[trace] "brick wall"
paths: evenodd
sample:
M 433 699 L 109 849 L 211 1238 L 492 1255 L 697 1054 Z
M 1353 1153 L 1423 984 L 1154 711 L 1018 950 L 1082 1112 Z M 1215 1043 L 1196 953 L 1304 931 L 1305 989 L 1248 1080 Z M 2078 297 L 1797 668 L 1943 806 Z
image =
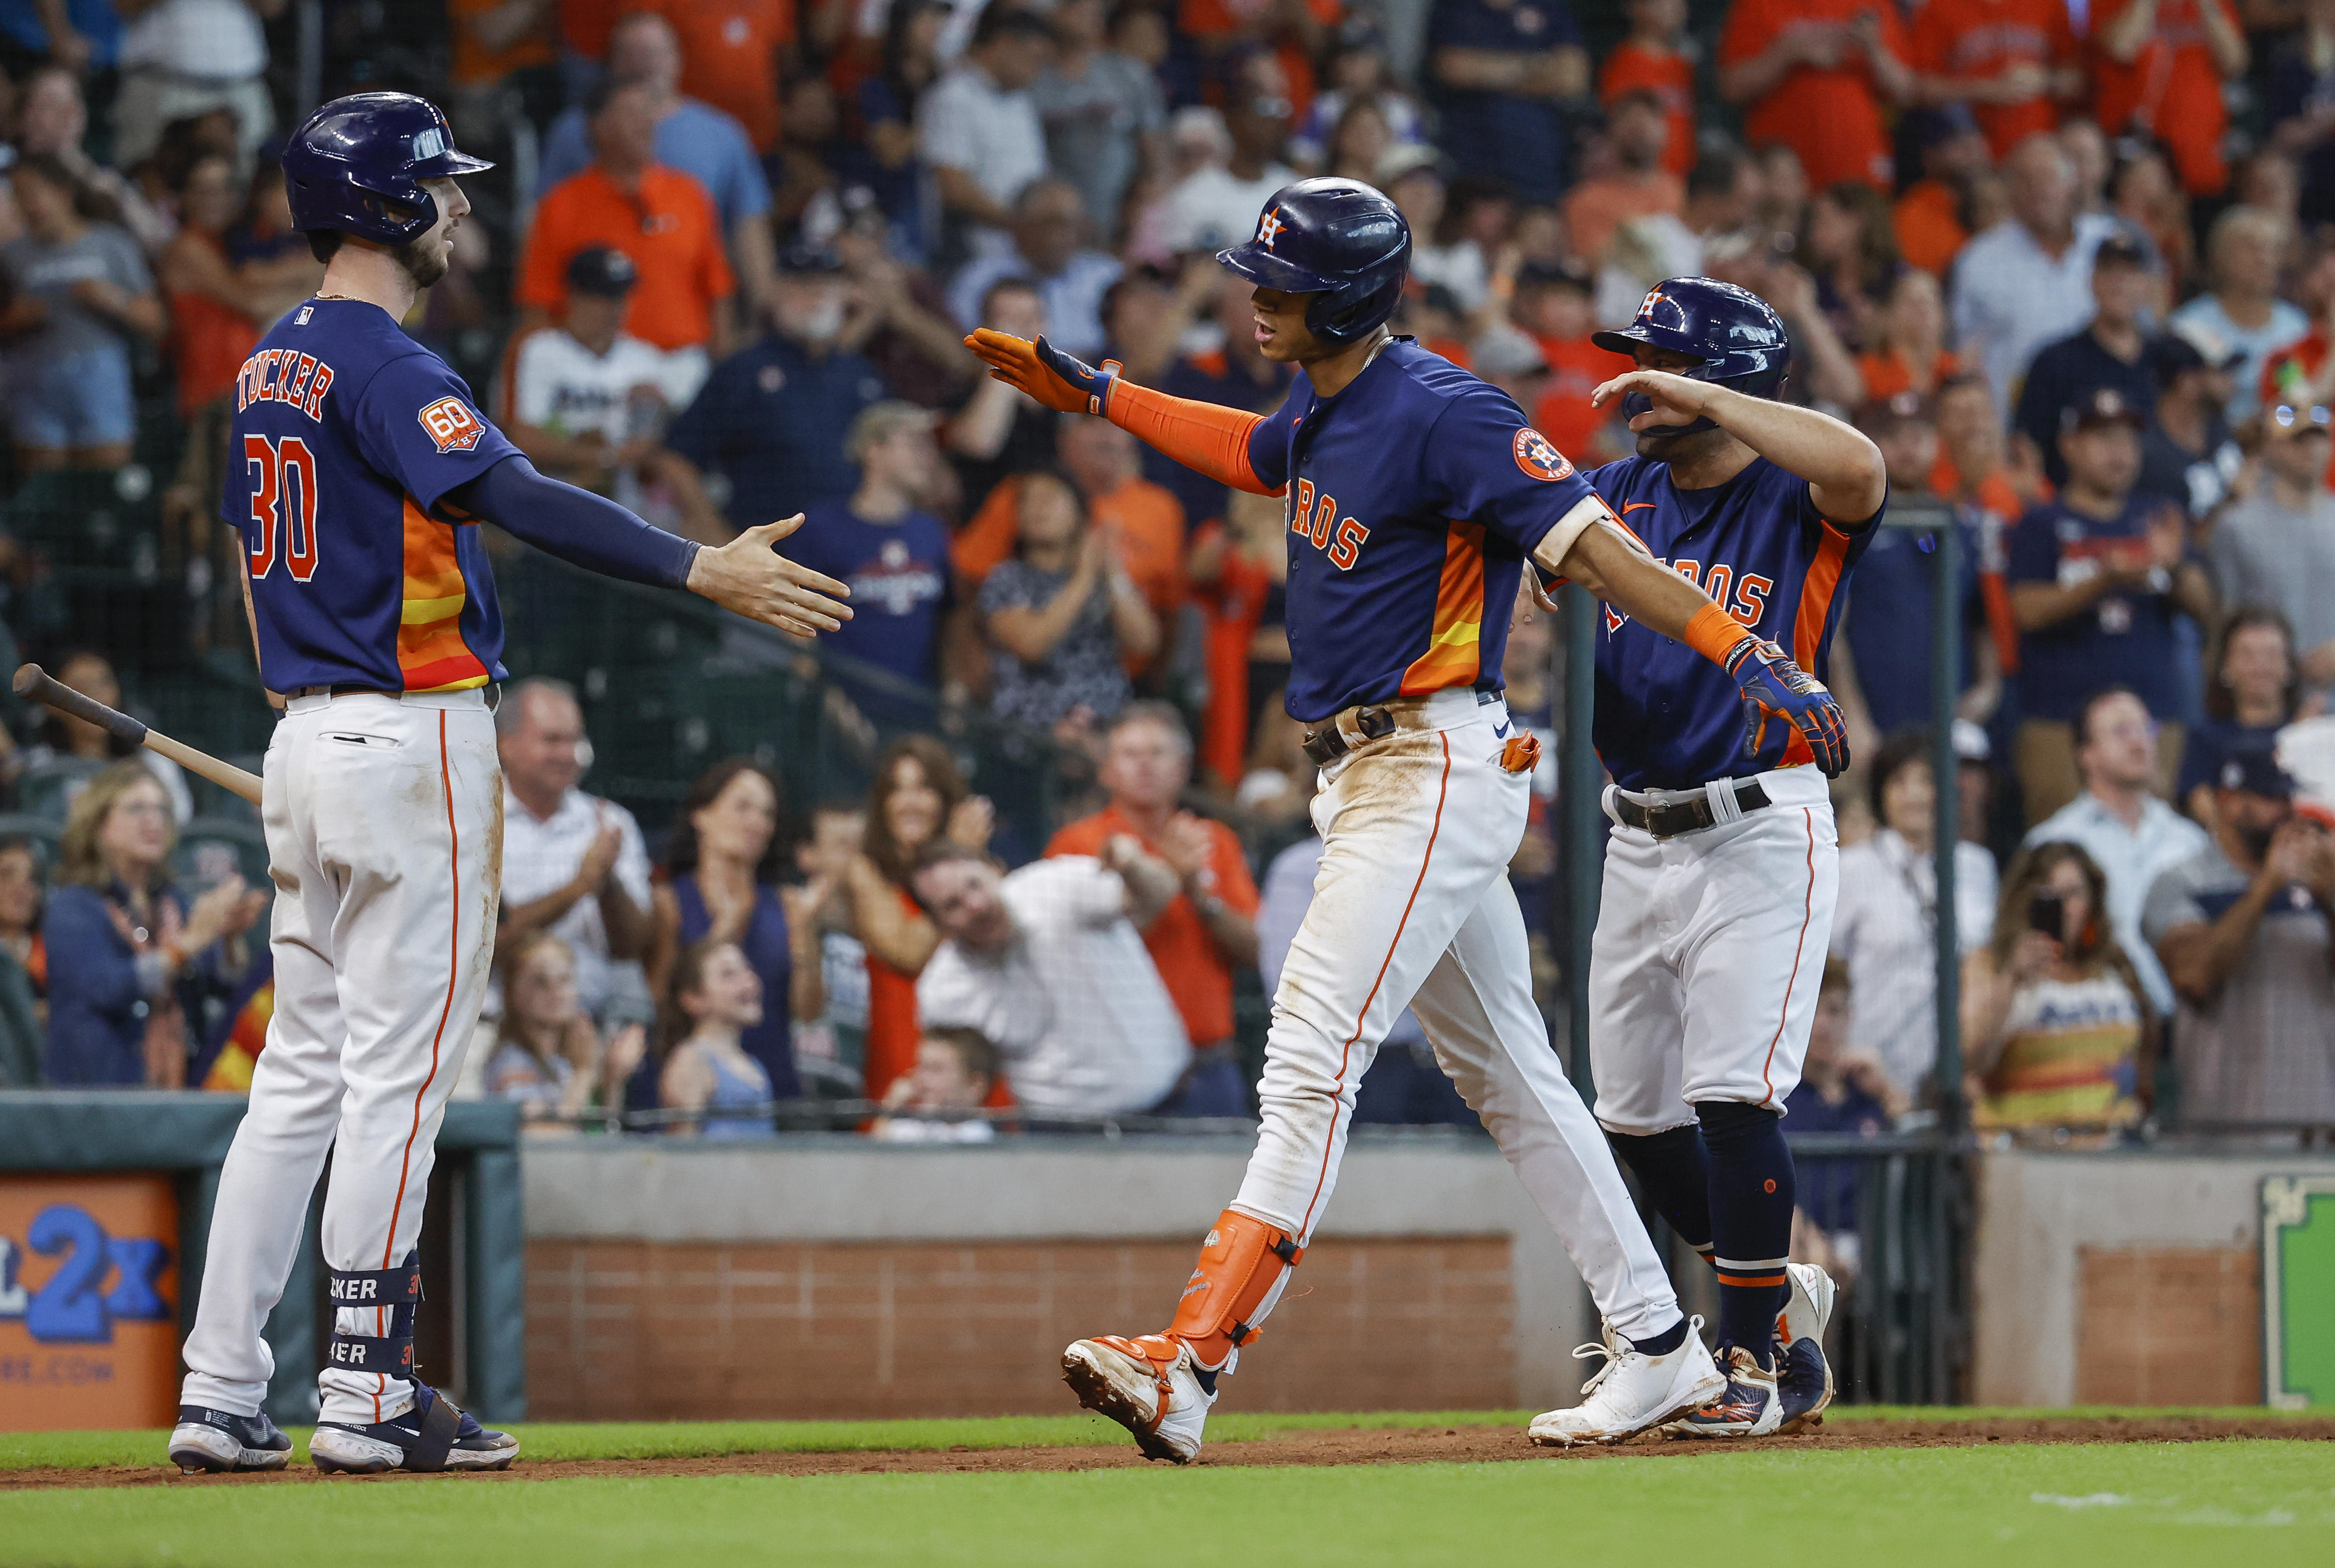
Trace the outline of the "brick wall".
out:
M 2253 1405 L 2262 1401 L 2261 1261 L 2256 1248 L 2111 1247 L 2078 1248 L 2078 1328 L 2075 1398 L 2078 1404 L 2179 1406 Z
M 1163 1327 L 1195 1256 L 1191 1242 L 750 1244 L 587 1241 L 534 1237 L 528 1251 L 528 1379 L 530 1417 L 540 1419 L 820 1418 L 1062 1412 L 1067 1398 L 1058 1379 L 1061 1347 L 1083 1334 L 1149 1332 Z M 1238 1379 L 1245 1409 L 1482 1408 L 1516 1402 L 1515 1303 L 1507 1240 L 1471 1238 L 1330 1239 L 1312 1249 Z

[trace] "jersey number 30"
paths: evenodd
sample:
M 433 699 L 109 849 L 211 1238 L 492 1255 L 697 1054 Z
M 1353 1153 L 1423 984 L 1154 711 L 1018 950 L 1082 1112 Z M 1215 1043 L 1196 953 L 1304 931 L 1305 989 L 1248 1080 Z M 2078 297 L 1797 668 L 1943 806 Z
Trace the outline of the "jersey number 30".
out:
M 305 583 L 312 577 L 317 564 L 316 517 L 317 513 L 316 464 L 303 439 L 288 435 L 278 442 L 260 434 L 244 436 L 244 455 L 252 485 L 250 508 L 249 573 L 255 580 L 267 576 L 280 557 L 293 579 Z

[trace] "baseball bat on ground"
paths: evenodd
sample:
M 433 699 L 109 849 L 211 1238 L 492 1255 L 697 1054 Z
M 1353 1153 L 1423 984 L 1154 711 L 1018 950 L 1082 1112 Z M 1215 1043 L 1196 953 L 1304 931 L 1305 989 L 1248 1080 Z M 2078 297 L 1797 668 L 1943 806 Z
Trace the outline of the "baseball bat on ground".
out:
M 12 682 L 15 693 L 99 727 L 121 740 L 150 749 L 189 770 L 233 792 L 256 806 L 262 804 L 262 780 L 257 776 L 152 730 L 141 722 L 57 682 L 35 663 L 25 663 L 16 671 Z

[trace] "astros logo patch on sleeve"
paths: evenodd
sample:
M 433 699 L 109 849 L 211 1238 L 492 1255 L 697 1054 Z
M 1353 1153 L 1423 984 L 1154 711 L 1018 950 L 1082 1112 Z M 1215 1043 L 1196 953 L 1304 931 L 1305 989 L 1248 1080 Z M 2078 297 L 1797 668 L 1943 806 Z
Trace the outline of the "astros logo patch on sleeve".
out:
M 1532 427 L 1523 427 L 1516 432 L 1512 445 L 1515 459 L 1520 469 L 1532 478 L 1551 482 L 1564 479 L 1574 472 L 1573 466 L 1545 436 Z
M 438 400 L 419 411 L 417 417 L 433 441 L 439 453 L 474 450 L 487 431 L 484 423 L 460 399 L 451 396 Z

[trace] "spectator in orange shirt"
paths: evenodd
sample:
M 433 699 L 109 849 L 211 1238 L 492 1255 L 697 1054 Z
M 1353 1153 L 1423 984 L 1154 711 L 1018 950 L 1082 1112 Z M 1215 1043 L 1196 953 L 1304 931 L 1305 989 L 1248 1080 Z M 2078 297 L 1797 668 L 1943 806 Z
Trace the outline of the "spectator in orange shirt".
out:
M 1943 346 L 1947 323 L 1942 289 L 1935 276 L 1919 268 L 1906 267 L 1897 274 L 1883 298 L 1876 320 L 1877 332 L 1872 347 L 1858 359 L 1867 399 L 1883 403 L 1910 390 L 1926 398 L 1935 392 L 1941 382 L 1959 373 L 1957 357 Z
M 1193 745 L 1177 712 L 1166 703 L 1129 703 L 1109 730 L 1099 776 L 1109 799 L 1104 810 L 1061 828 L 1046 847 L 1046 856 L 1102 856 L 1106 846 L 1124 836 L 1174 873 L 1180 889 L 1143 932 L 1145 944 L 1193 1042 L 1194 1058 L 1172 1115 L 1237 1117 L 1250 1109 L 1233 1040 L 1233 973 L 1255 965 L 1257 891 L 1236 836 L 1225 825 L 1178 808 L 1180 797 L 1190 778 Z
M 2081 97 L 2085 86 L 2065 0 L 1925 0 L 1914 15 L 1909 39 L 1909 61 L 1917 74 L 1917 98 L 1930 105 L 1970 104 L 1995 157 L 2002 157 L 2028 135 L 2056 129 L 2060 104 Z
M 1142 478 L 1139 450 L 1134 437 L 1104 419 L 1065 415 L 1056 429 L 1057 455 L 1062 469 L 1083 498 L 1092 520 L 1111 538 L 1123 566 L 1164 627 L 1171 632 L 1185 595 L 1184 557 L 1186 524 L 1184 508 L 1172 491 Z M 998 564 L 1012 555 L 1018 536 L 1021 482 L 1018 475 L 997 484 L 951 547 L 952 565 L 974 589 Z M 1129 673 L 1139 673 L 1151 661 L 1129 658 Z
M 1746 137 L 1754 146 L 1780 141 L 1795 150 L 1812 189 L 1822 189 L 1842 179 L 1856 179 L 1886 189 L 1892 183 L 1892 162 L 1882 122 L 1883 106 L 1906 102 L 1914 90 L 1904 30 L 1894 6 L 1884 0 L 1739 0 L 1729 11 L 1719 49 L 1720 96 L 1744 109 Z
M 1693 61 L 1683 50 L 1687 15 L 1686 0 L 1628 0 L 1630 33 L 1608 56 L 1598 75 L 1598 95 L 1610 114 L 1623 94 L 1637 91 L 1653 92 L 1662 105 L 1668 131 L 1662 157 L 1662 167 L 1675 177 L 1685 178 L 1697 158 Z
M 1922 177 L 1907 187 L 1894 204 L 1892 221 L 1902 259 L 1943 279 L 1974 229 L 1968 208 L 1971 180 L 1990 167 L 1991 149 L 1967 105 L 1956 102 L 1921 114 L 1918 139 L 1921 144 Z
M 731 114 L 743 125 L 758 150 L 769 150 L 780 131 L 780 64 L 781 53 L 793 44 L 796 34 L 795 0 L 663 0 L 642 7 L 659 10 L 672 24 L 681 43 L 683 63 L 682 91 Z
M 1529 263 L 1518 273 L 1512 315 L 1515 324 L 1533 336 L 1545 360 L 1550 380 L 1530 411 L 1533 425 L 1578 467 L 1586 468 L 1627 454 L 1625 450 L 1610 450 L 1614 411 L 1594 408 L 1588 400 L 1596 386 L 1628 369 L 1622 356 L 1595 346 L 1589 339 L 1594 327 L 1595 276 L 1578 261 L 1551 266 Z
M 2009 445 L 2002 417 L 1998 413 L 1984 375 L 1972 371 L 1942 381 L 1933 402 L 1933 420 L 1939 438 L 1939 453 L 1931 473 L 1930 489 L 1957 505 L 1976 505 L 2007 522 L 2015 522 L 2031 504 L 2052 493 L 2038 464 L 2023 469 L 2010 467 Z
M 737 337 L 730 304 L 736 290 L 712 198 L 691 176 L 652 162 L 657 105 L 647 84 L 603 82 L 587 102 L 595 159 L 593 165 L 549 190 L 538 205 L 515 291 L 523 334 L 566 315 L 566 271 L 575 253 L 596 245 L 620 250 L 632 259 L 639 274 L 624 324 L 625 332 L 667 352 L 696 348 L 717 359 L 726 355 Z
M 2110 0 L 2093 16 L 2095 106 L 2101 129 L 2112 137 L 2131 133 L 2154 137 L 2166 144 L 2184 188 L 2195 197 L 2219 194 L 2228 180 L 2220 146 L 2227 121 L 2223 82 L 2243 76 L 2249 58 L 2245 37 L 2225 0 L 2126 0 L 2120 8 Z
M 1634 89 L 1623 94 L 1610 105 L 1605 140 L 1611 161 L 1604 171 L 1582 179 L 1564 199 L 1562 210 L 1577 254 L 1584 257 L 1601 257 L 1614 228 L 1623 222 L 1657 214 L 1679 215 L 1684 201 L 1683 181 L 1662 165 L 1670 126 L 1660 95 L 1652 89 Z

